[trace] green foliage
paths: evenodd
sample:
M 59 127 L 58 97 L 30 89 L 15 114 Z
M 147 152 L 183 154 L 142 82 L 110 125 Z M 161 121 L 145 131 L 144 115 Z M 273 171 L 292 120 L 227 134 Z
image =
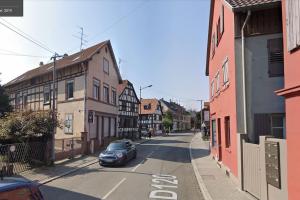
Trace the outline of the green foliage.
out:
M 32 138 L 41 137 L 45 138 L 49 138 L 53 131 L 53 127 L 61 127 L 61 123 L 57 118 L 54 120 L 52 120 L 52 111 L 25 111 L 27 112 L 10 113 L 6 115 L 0 119 L 0 140 L 8 140 L 16 142 L 22 142 Z
M 2 85 L 0 83 L 0 117 L 4 115 L 6 113 L 11 111 L 11 107 L 9 103 L 9 98 L 7 94 L 6 94 L 4 89 Z
M 162 122 L 165 129 L 166 130 L 171 130 L 173 126 L 173 117 L 171 112 L 169 111 L 168 111 L 164 114 Z

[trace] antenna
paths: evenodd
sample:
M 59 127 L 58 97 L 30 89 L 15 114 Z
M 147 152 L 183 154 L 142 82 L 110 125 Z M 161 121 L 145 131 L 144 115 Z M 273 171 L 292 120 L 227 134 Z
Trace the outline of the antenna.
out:
M 81 35 L 79 36 L 75 35 L 71 35 L 74 37 L 80 40 L 80 52 L 82 50 L 83 46 L 87 43 L 89 42 L 84 38 L 88 36 L 85 34 L 84 33 L 83 27 L 79 27 L 80 31 L 80 32 L 77 33 Z

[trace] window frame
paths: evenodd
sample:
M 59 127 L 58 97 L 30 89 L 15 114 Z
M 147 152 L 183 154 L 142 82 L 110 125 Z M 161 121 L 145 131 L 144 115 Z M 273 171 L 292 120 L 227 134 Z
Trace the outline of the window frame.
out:
M 51 100 L 51 90 L 49 85 L 45 85 L 43 88 L 43 100 L 44 106 L 46 104 L 50 104 Z M 45 101 L 46 97 L 45 99 L 45 94 L 47 94 L 48 92 L 49 97 L 48 101 Z M 49 91 L 46 91 L 46 87 L 47 89 Z M 30 100 L 30 102 L 32 98 L 31 96 Z
M 225 146 L 226 148 L 230 148 L 231 146 L 231 139 L 230 124 L 230 116 L 226 116 L 224 117 L 224 121 L 225 137 Z
M 103 72 L 109 75 L 109 60 L 104 57 L 103 58 Z M 106 67 L 105 63 L 106 64 L 107 62 L 107 69 Z
M 74 129 L 74 114 L 72 113 L 65 113 L 65 117 L 64 128 L 64 133 L 67 134 L 73 134 L 74 130 L 73 127 Z M 71 116 L 72 121 L 71 119 L 71 124 L 69 128 L 68 127 L 66 132 L 66 121 L 70 118 L 66 116 Z
M 101 85 L 100 80 L 94 78 L 93 81 L 93 98 L 97 100 L 100 100 L 100 94 L 101 90 L 100 89 Z M 96 92 L 98 94 L 95 94 L 95 90 Z
M 211 83 L 211 98 L 215 97 L 214 96 L 215 91 L 213 90 L 215 90 L 214 87 L 214 80 L 212 80 Z
M 223 63 L 222 67 L 223 75 L 223 85 L 227 85 L 225 84 L 229 83 L 229 71 L 228 66 L 229 68 L 228 63 L 228 59 L 227 57 Z
M 103 86 L 103 100 L 105 103 L 109 103 L 109 98 L 110 100 L 109 95 L 110 97 L 109 92 L 109 85 L 104 83 Z M 105 93 L 107 90 L 107 96 Z
M 74 79 L 69 79 L 71 80 L 66 80 L 65 85 L 66 83 L 65 90 L 65 98 L 66 100 L 70 100 L 74 99 L 75 84 L 75 83 Z M 69 97 L 69 93 L 68 86 L 71 82 L 73 86 L 72 96 L 73 95 L 72 97 Z
M 111 97 L 112 103 L 113 105 L 117 105 L 117 93 L 115 88 L 112 88 L 111 92 L 112 94 L 112 99 Z
M 216 92 L 217 94 L 220 90 L 220 75 L 219 71 L 218 71 L 215 77 L 216 81 Z

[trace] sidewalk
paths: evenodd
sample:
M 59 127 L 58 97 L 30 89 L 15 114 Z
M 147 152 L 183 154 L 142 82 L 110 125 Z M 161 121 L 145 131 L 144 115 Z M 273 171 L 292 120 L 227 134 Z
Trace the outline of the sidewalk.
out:
M 50 182 L 63 176 L 65 176 L 78 170 L 98 162 L 98 154 L 100 153 L 94 153 L 96 154 L 82 156 L 80 155 L 72 159 L 67 159 L 55 162 L 55 166 L 44 166 L 39 168 L 35 168 L 31 170 L 26 171 L 18 175 L 25 178 L 29 180 L 38 182 L 40 184 L 44 184 Z M 149 139 L 144 139 L 143 137 L 143 139 L 133 142 L 137 145 L 141 144 L 145 142 L 149 141 Z
M 252 196 L 240 190 L 239 189 L 235 182 L 225 175 L 224 171 L 218 167 L 216 161 L 214 161 L 210 155 L 209 148 L 209 141 L 203 141 L 199 133 L 195 135 L 195 136 L 191 142 L 190 150 L 192 163 L 194 168 L 195 173 L 201 190 L 206 200 L 255 200 Z

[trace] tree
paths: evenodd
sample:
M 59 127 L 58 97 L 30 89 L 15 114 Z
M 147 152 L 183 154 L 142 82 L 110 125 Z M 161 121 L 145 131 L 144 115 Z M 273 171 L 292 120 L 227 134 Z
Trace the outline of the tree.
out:
M 56 118 L 54 121 L 52 118 L 52 111 L 26 111 L 24 112 L 16 112 L 7 114 L 0 119 L 0 140 L 4 141 L 17 142 L 24 142 L 34 138 L 49 139 L 53 132 L 53 128 L 60 127 L 61 129 L 61 121 Z
M 9 103 L 9 96 L 5 93 L 5 89 L 4 88 L 1 84 L 1 80 L 0 83 L 0 117 L 1 117 L 6 113 L 11 111 L 12 109 Z
M 171 111 L 168 111 L 164 114 L 162 122 L 165 129 L 167 130 L 171 130 L 173 126 L 173 117 Z

